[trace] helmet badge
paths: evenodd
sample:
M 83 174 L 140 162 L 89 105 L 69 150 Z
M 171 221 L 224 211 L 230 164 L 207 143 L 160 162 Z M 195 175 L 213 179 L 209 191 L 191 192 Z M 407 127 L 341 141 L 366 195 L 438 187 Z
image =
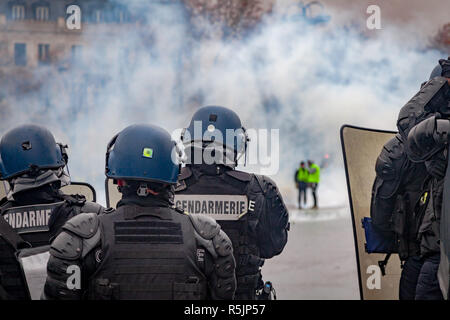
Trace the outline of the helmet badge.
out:
M 22 143 L 22 149 L 25 151 L 31 150 L 32 148 L 31 142 L 30 141 L 26 141 Z
M 153 149 L 151 148 L 145 148 L 144 147 L 142 156 L 146 158 L 152 158 L 153 156 Z

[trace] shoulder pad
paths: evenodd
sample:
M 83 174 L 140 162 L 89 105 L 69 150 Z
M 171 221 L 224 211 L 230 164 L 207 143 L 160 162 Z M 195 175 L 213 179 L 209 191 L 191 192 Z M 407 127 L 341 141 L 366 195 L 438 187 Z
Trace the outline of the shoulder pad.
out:
M 66 223 L 63 227 L 63 229 L 71 232 L 80 237 L 87 239 L 93 237 L 97 231 L 99 225 L 99 221 L 96 213 L 82 213 L 72 218 L 68 221 Z
M 214 248 L 218 255 L 221 256 L 226 256 L 232 254 L 233 250 L 233 248 L 232 243 L 228 236 L 224 231 L 220 230 L 220 231 L 213 239 Z
M 263 183 L 263 184 L 268 185 L 276 186 L 276 184 L 270 177 L 262 175 L 260 175 L 258 176 L 262 179 Z M 255 176 L 257 176 L 256 173 Z
M 396 136 L 388 141 L 383 147 L 379 155 L 376 160 L 375 166 L 376 178 L 376 185 L 377 185 L 375 193 L 382 198 L 390 198 L 396 193 L 399 187 L 402 182 L 402 178 L 408 166 L 408 159 L 406 154 L 404 151 L 404 146 L 402 141 Z
M 102 213 L 105 209 L 104 207 L 99 204 L 94 202 L 86 201 L 81 209 L 81 212 L 84 213 L 94 213 L 98 214 Z
M 253 174 L 253 176 L 263 193 L 265 194 L 272 189 L 277 189 L 276 183 L 270 178 L 266 176 Z
M 376 172 L 380 175 L 382 175 L 382 171 L 380 165 L 386 164 L 390 164 L 401 159 L 402 159 L 402 163 L 406 158 L 406 154 L 404 151 L 404 145 L 401 139 L 399 139 L 397 134 L 395 137 L 386 142 L 381 151 L 377 159 L 376 166 Z
M 67 232 L 64 231 L 59 234 L 51 244 L 50 253 L 51 255 L 61 259 L 68 260 L 77 260 L 81 256 L 82 252 L 82 240 L 78 237 Z
M 195 230 L 203 239 L 210 240 L 214 238 L 219 232 L 220 231 L 220 227 L 214 219 L 210 217 L 201 215 L 189 215 L 189 217 L 193 225 Z
M 450 124 L 449 120 L 445 119 L 439 119 L 434 116 L 423 121 L 414 127 L 410 132 L 406 145 L 406 151 L 410 159 L 415 162 L 419 162 L 427 160 L 436 153 L 438 152 L 448 145 L 448 137 L 447 132 L 449 132 Z
M 180 169 L 182 170 L 181 171 L 180 174 L 178 178 L 178 180 L 184 180 L 188 178 L 192 175 L 192 171 L 191 170 L 189 167 L 184 167 Z
M 228 175 L 238 180 L 245 182 L 249 182 L 251 179 L 251 177 L 252 175 L 248 173 L 236 170 L 231 170 L 226 172 Z
M 440 96 L 438 93 L 444 86 L 448 86 L 446 78 L 440 77 L 436 77 L 425 84 L 415 96 L 402 107 L 399 113 L 397 124 L 398 128 L 404 139 L 406 139 L 410 129 L 416 124 L 425 118 L 429 114 L 439 111 L 440 106 L 445 98 Z M 443 92 L 441 96 L 446 94 Z

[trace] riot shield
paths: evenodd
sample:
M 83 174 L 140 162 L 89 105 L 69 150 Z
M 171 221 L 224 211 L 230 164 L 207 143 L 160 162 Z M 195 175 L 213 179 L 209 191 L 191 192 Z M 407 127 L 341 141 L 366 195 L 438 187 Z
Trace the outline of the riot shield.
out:
M 350 205 L 354 235 L 356 258 L 361 300 L 394 300 L 398 299 L 399 284 L 401 271 L 399 258 L 397 254 L 392 255 L 386 267 L 384 277 L 378 263 L 385 259 L 385 255 L 374 253 L 368 254 L 365 249 L 365 232 L 362 223 L 363 218 L 370 217 L 370 208 L 372 187 L 375 177 L 375 166 L 376 160 L 386 142 L 395 136 L 395 132 L 376 130 L 343 125 L 340 132 Z
M 0 181 L 0 200 L 4 198 L 5 196 L 6 198 L 6 193 L 4 183 L 3 181 Z
M 450 299 L 449 292 L 450 281 L 449 277 L 450 273 L 450 208 L 450 156 L 449 158 L 449 162 L 447 166 L 446 177 L 444 183 L 443 205 L 442 208 L 440 226 L 440 241 L 441 255 L 440 264 L 438 272 L 438 278 L 441 290 L 445 299 Z
M 78 194 L 83 195 L 86 197 L 87 201 L 96 202 L 96 192 L 94 188 L 94 187 L 87 183 L 77 182 L 71 182 L 71 184 L 63 187 L 61 188 L 62 192 L 68 195 L 74 194 Z
M 23 276 L 30 296 L 32 300 L 39 300 L 43 291 L 47 275 L 47 263 L 50 256 L 49 251 L 51 246 L 42 246 L 44 247 L 30 248 L 22 249 L 18 251 L 17 258 L 20 264 Z
M 106 207 L 108 208 L 113 207 L 111 208 L 116 208 L 117 203 L 119 202 L 122 196 L 122 194 L 118 191 L 117 184 L 115 184 L 113 179 L 106 178 L 105 181 L 106 201 Z

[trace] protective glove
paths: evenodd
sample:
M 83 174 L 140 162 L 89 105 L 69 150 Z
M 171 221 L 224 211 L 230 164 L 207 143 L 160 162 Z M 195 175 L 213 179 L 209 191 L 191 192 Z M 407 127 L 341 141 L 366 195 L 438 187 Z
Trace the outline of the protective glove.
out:
M 443 59 L 439 60 L 439 64 L 440 64 L 442 68 L 442 72 L 441 74 L 443 77 L 450 78 L 450 57 L 449 55 L 448 59 Z

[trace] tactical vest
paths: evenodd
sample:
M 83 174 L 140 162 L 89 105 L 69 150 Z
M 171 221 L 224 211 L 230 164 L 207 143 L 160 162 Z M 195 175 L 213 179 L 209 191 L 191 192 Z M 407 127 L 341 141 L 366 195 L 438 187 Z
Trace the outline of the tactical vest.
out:
M 418 237 L 420 241 L 420 250 L 421 256 L 426 257 L 440 252 L 440 223 L 442 208 L 443 191 L 444 185 L 444 180 L 432 179 L 429 184 L 430 192 L 428 198 L 429 198 L 418 232 Z
M 99 216 L 100 226 L 102 231 L 101 262 L 94 274 L 90 277 L 88 291 L 88 298 L 96 300 L 148 300 L 152 299 L 161 300 L 198 300 L 205 299 L 207 292 L 207 284 L 205 275 L 201 272 L 205 258 L 205 250 L 197 248 L 192 224 L 189 217 L 171 208 L 159 207 L 144 207 L 125 205 L 119 207 L 115 212 Z
M 320 181 L 320 168 L 317 164 L 313 164 L 312 163 L 311 168 L 313 168 L 317 170 L 313 173 L 310 173 L 308 176 L 308 182 L 311 183 L 319 183 Z
M 401 136 L 398 134 L 385 144 L 376 162 L 376 171 L 377 175 L 372 188 L 371 213 L 372 221 L 385 232 L 393 232 L 392 242 L 395 241 L 395 246 L 401 260 L 405 260 L 409 257 L 414 256 L 418 256 L 420 252 L 419 242 L 417 238 L 420 225 L 422 221 L 429 198 L 430 193 L 426 183 L 428 174 L 423 163 L 413 163 L 407 158 Z
M 405 259 L 411 256 L 416 256 L 420 254 L 420 248 L 418 240 L 418 236 L 420 225 L 422 224 L 424 215 L 429 201 L 430 191 L 427 181 L 427 172 L 425 166 L 420 163 L 409 163 L 407 170 L 408 173 L 403 177 L 407 179 L 403 183 L 402 196 L 404 207 L 403 217 L 400 215 L 394 216 L 394 223 L 396 234 L 398 235 L 399 255 L 401 259 Z
M 49 223 L 52 213 L 62 210 L 73 210 L 70 214 L 66 212 L 67 216 L 79 214 L 86 200 L 80 201 L 70 196 L 63 196 L 63 201 L 47 204 L 38 204 L 26 206 L 21 206 L 15 202 L 9 201 L 3 204 L 0 208 L 0 215 L 8 225 L 3 224 L 2 228 L 6 228 L 13 233 L 20 244 L 18 248 L 11 241 L 4 232 L 0 232 L 4 236 L 0 236 L 0 290 L 4 290 L 7 294 L 7 299 L 15 299 L 19 300 L 30 299 L 29 293 L 22 276 L 22 271 L 16 257 L 17 249 L 27 247 L 38 247 L 48 245 L 50 241 L 52 232 L 49 227 Z
M 300 167 L 298 170 L 297 177 L 297 181 L 302 182 L 308 183 L 308 177 L 309 173 L 307 169 L 305 168 Z
M 262 278 L 260 269 L 264 263 L 264 259 L 260 258 L 260 251 L 256 231 L 259 219 L 264 210 L 265 198 L 260 184 L 259 177 L 243 172 L 232 170 L 221 172 L 217 175 L 201 175 L 196 177 L 189 168 L 183 168 L 178 184 L 175 190 L 175 204 L 178 208 L 191 214 L 202 214 L 210 216 L 218 221 L 221 227 L 229 237 L 232 242 L 234 255 L 236 262 L 237 289 L 235 299 L 240 300 L 250 299 L 254 300 L 256 296 L 256 291 L 263 287 Z M 243 212 L 242 200 L 242 195 L 245 200 L 245 209 Z

